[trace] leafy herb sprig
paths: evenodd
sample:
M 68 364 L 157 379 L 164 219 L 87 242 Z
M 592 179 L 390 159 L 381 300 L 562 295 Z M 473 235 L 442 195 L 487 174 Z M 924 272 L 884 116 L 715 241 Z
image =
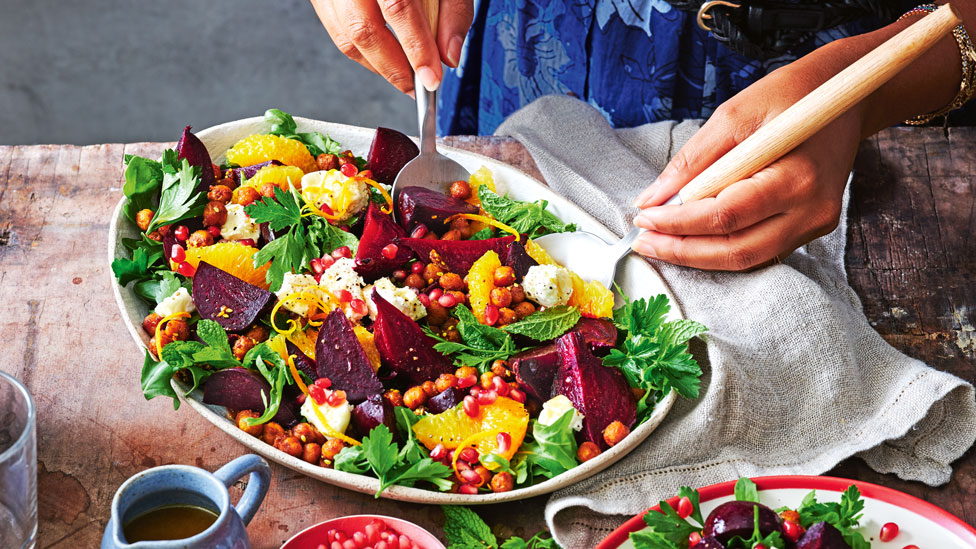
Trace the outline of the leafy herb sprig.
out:
M 339 142 L 320 132 L 313 132 L 301 133 L 297 131 L 297 124 L 292 115 L 275 108 L 267 110 L 264 115 L 265 121 L 271 124 L 270 134 L 297 140 L 303 143 L 313 156 L 321 154 L 339 154 L 342 150 Z
M 801 526 L 807 528 L 819 522 L 827 522 L 837 528 L 852 549 L 870 549 L 870 544 L 861 533 L 856 531 L 863 514 L 865 504 L 858 489 L 855 485 L 851 485 L 841 495 L 840 502 L 833 502 L 821 503 L 816 500 L 816 492 L 812 491 L 804 497 L 800 505 L 796 510 L 800 516 Z
M 497 194 L 489 189 L 487 185 L 479 185 L 478 190 L 478 196 L 485 211 L 494 218 L 500 222 L 510 226 L 519 232 L 534 237 L 552 233 L 565 232 L 572 232 L 576 230 L 576 225 L 563 223 L 556 215 L 546 209 L 549 202 L 542 200 L 531 202 L 518 201 Z
M 575 326 L 582 316 L 576 307 L 564 305 L 559 305 L 532 314 L 517 322 L 502 327 L 503 330 L 509 333 L 518 334 L 528 337 L 537 341 L 550 341 L 562 335 Z
M 475 367 L 483 372 L 487 371 L 493 361 L 500 359 L 504 360 L 522 350 L 516 347 L 511 335 L 505 331 L 491 326 L 480 324 L 470 309 L 462 305 L 458 305 L 452 309 L 452 313 L 458 320 L 457 329 L 463 342 L 453 342 L 446 339 L 437 334 L 428 327 L 424 327 L 426 333 L 439 342 L 434 345 L 435 350 L 452 357 L 458 365 Z
M 513 537 L 500 541 L 485 522 L 471 509 L 460 506 L 441 506 L 445 516 L 444 532 L 448 542 L 448 549 L 560 549 L 559 545 L 543 530 L 527 540 L 520 537 Z

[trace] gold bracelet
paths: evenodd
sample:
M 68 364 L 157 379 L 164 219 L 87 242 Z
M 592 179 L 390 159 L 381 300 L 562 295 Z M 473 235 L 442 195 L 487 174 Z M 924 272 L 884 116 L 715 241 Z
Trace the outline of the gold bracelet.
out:
M 915 116 L 903 122 L 909 125 L 924 125 L 936 117 L 945 116 L 951 111 L 959 108 L 976 95 L 976 48 L 962 23 L 953 28 L 952 33 L 960 50 L 962 71 L 962 75 L 958 93 L 948 105 L 936 112 Z M 934 4 L 923 4 L 903 14 L 898 20 L 917 14 L 927 14 L 936 10 L 938 6 Z

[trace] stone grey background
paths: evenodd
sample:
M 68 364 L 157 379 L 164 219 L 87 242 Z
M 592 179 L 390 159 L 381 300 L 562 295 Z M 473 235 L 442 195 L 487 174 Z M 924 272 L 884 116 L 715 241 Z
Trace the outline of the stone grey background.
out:
M 109 142 L 175 141 L 187 123 L 199 129 L 218 123 L 262 114 L 268 107 L 277 107 L 296 115 L 370 127 L 382 125 L 417 134 L 414 103 L 377 76 L 344 57 L 331 42 L 307 0 L 0 0 L 0 144 L 85 144 Z

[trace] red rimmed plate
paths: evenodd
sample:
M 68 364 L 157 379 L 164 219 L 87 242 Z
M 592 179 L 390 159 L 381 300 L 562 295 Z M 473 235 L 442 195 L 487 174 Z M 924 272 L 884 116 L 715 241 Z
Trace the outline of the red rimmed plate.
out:
M 834 477 L 804 476 L 772 476 L 752 478 L 760 492 L 760 501 L 771 507 L 796 506 L 809 491 L 816 490 L 818 501 L 839 501 L 841 493 L 852 484 L 858 487 L 866 504 L 860 530 L 871 543 L 873 549 L 899 549 L 911 544 L 917 545 L 920 549 L 964 549 L 976 547 L 976 529 L 952 514 L 934 505 L 899 491 L 870 483 Z M 630 519 L 613 532 L 598 545 L 597 549 L 623 549 L 634 548 L 627 535 L 645 528 L 642 513 Z M 735 480 L 699 488 L 702 513 L 707 516 L 710 511 L 722 503 L 732 500 Z M 878 541 L 878 534 L 882 525 L 888 522 L 894 522 L 899 525 L 900 532 L 896 538 L 889 542 Z M 667 500 L 672 506 L 676 506 L 678 497 Z M 650 510 L 659 510 L 657 505 Z

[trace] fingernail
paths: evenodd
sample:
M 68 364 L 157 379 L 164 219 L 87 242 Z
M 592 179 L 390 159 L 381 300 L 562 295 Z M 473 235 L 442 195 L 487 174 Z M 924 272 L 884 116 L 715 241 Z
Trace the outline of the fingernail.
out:
M 658 180 L 655 180 L 636 197 L 632 203 L 632 206 L 637 207 L 642 207 L 647 201 L 655 192 L 658 184 Z
M 447 55 L 450 64 L 455 68 L 458 66 L 462 48 L 464 39 L 462 36 L 455 36 L 450 39 Z
M 647 242 L 643 239 L 639 239 L 632 244 L 632 249 L 639 254 L 648 257 L 656 258 L 657 256 L 656 251 L 652 245 Z
M 422 67 L 417 70 L 417 75 L 427 91 L 433 92 L 437 89 L 439 82 L 436 75 L 432 69 L 428 67 Z
M 635 226 L 647 229 L 652 229 L 653 225 L 645 214 L 650 210 L 644 210 L 634 218 L 633 222 Z

